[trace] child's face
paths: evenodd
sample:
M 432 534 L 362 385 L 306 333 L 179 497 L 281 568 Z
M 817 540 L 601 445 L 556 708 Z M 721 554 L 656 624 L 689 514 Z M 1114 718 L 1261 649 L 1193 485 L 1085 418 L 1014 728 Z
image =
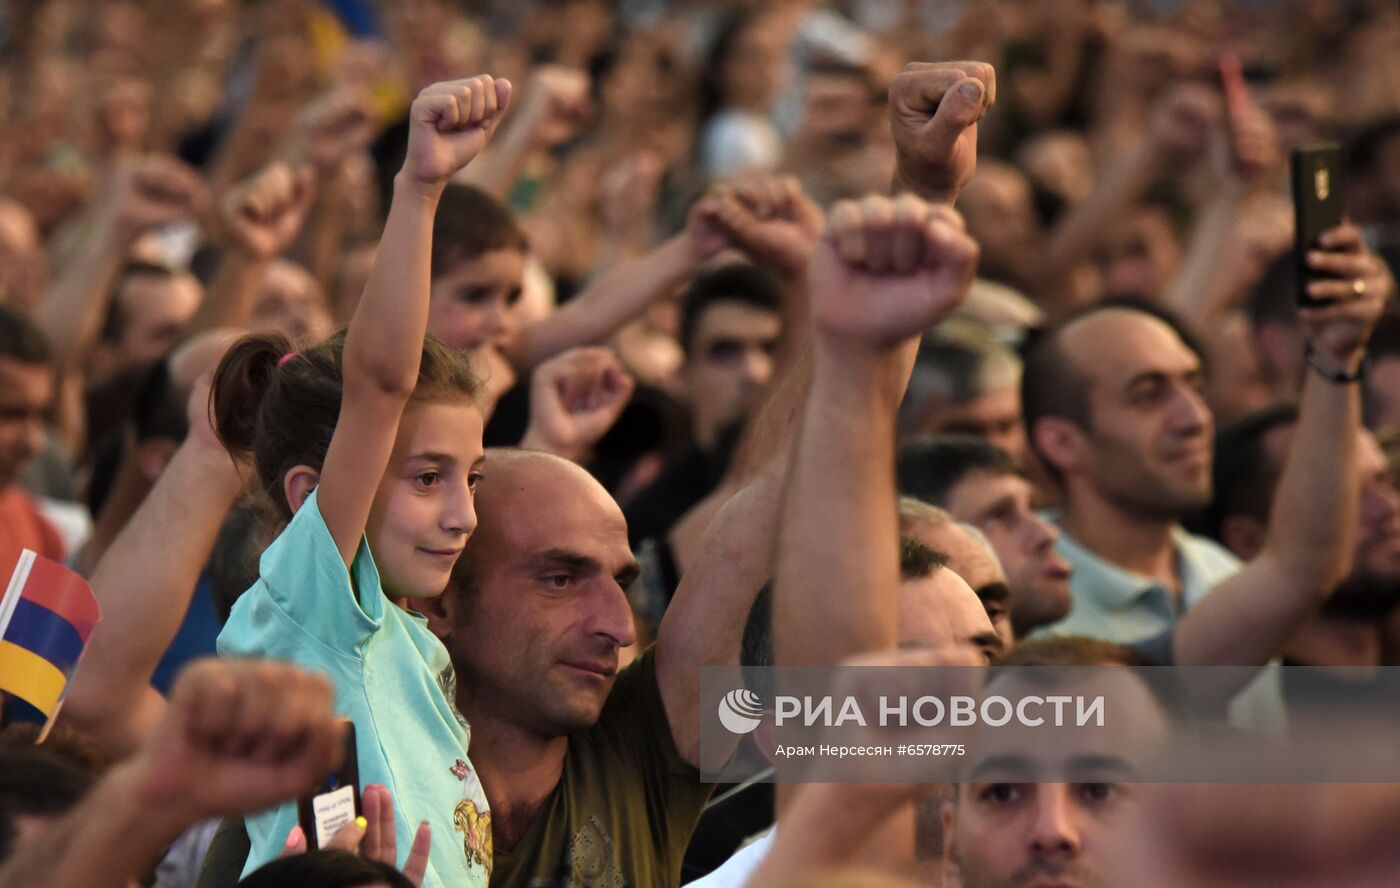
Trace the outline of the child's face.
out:
M 525 262 L 524 253 L 514 249 L 501 249 L 487 252 L 461 262 L 434 276 L 431 284 L 428 332 L 452 348 L 470 350 L 507 339 L 513 331 L 511 311 L 521 294 Z
M 465 397 L 445 403 L 411 403 L 404 412 L 387 471 L 375 495 L 366 530 L 385 593 L 393 598 L 436 596 L 444 591 L 455 563 L 477 523 L 474 505 L 474 490 L 482 469 L 484 453 L 482 444 L 483 420 L 478 408 Z

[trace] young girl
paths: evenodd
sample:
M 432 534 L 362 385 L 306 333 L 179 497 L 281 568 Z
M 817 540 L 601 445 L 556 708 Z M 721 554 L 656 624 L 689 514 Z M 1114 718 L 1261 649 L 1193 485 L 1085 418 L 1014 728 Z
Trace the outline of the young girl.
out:
M 363 297 L 345 335 L 296 355 L 279 336 L 247 337 L 229 351 L 216 373 L 212 400 L 219 434 L 231 453 L 254 455 L 258 479 L 286 527 L 261 556 L 258 581 L 239 599 L 218 641 L 219 653 L 291 660 L 323 672 L 335 682 L 337 711 L 355 722 L 360 782 L 386 785 L 396 802 L 396 834 L 401 864 L 422 821 L 430 825 L 431 851 L 424 886 L 487 886 L 491 862 L 491 832 L 485 796 L 467 757 L 469 732 L 453 703 L 453 673 L 446 651 L 418 616 L 401 607 L 407 599 L 439 596 L 476 522 L 472 496 L 482 465 L 482 417 L 474 399 L 479 384 L 459 358 L 435 340 L 426 341 L 432 221 L 447 180 L 480 151 L 494 130 L 510 98 L 510 83 L 486 76 L 430 86 L 412 103 L 408 155 L 398 176 L 381 244 Z M 245 820 L 251 844 L 245 875 L 279 854 L 298 818 L 291 801 Z

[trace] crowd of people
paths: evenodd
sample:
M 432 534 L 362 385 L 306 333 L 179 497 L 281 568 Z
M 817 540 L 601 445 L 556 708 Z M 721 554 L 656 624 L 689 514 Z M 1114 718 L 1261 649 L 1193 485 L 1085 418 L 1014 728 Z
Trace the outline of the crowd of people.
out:
M 28 548 L 86 576 L 103 612 L 51 726 L 17 696 L 0 697 L 0 888 L 130 886 L 846 886 L 1384 886 L 1400 880 L 1400 791 L 1389 785 L 1165 786 L 968 775 L 959 783 L 710 784 L 701 780 L 701 668 L 717 666 L 1232 666 L 1241 679 L 1220 693 L 1238 730 L 1284 731 L 1300 694 L 1345 696 L 1400 656 L 1400 6 L 1384 0 L 8 0 L 0 11 L 0 572 Z M 1340 144 L 1344 222 L 1296 252 L 1288 154 L 1328 140 Z M 325 841 L 305 832 L 304 798 L 344 761 L 350 731 L 362 814 Z

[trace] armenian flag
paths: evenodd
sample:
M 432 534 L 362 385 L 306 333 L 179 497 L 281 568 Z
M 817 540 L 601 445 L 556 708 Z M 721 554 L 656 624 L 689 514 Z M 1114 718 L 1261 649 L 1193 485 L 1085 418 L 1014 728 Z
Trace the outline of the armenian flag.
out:
M 90 586 L 81 576 L 29 549 L 22 550 L 0 605 L 0 691 L 25 702 L 52 721 L 64 693 L 101 613 Z

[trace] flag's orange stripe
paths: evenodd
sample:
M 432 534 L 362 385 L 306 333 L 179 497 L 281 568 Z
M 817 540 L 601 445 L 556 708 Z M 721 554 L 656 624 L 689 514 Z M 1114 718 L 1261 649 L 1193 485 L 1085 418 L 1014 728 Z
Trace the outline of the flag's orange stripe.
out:
M 48 661 L 23 648 L 8 642 L 0 641 L 0 690 L 24 700 L 47 716 L 52 713 L 64 689 L 67 679 L 60 670 Z

